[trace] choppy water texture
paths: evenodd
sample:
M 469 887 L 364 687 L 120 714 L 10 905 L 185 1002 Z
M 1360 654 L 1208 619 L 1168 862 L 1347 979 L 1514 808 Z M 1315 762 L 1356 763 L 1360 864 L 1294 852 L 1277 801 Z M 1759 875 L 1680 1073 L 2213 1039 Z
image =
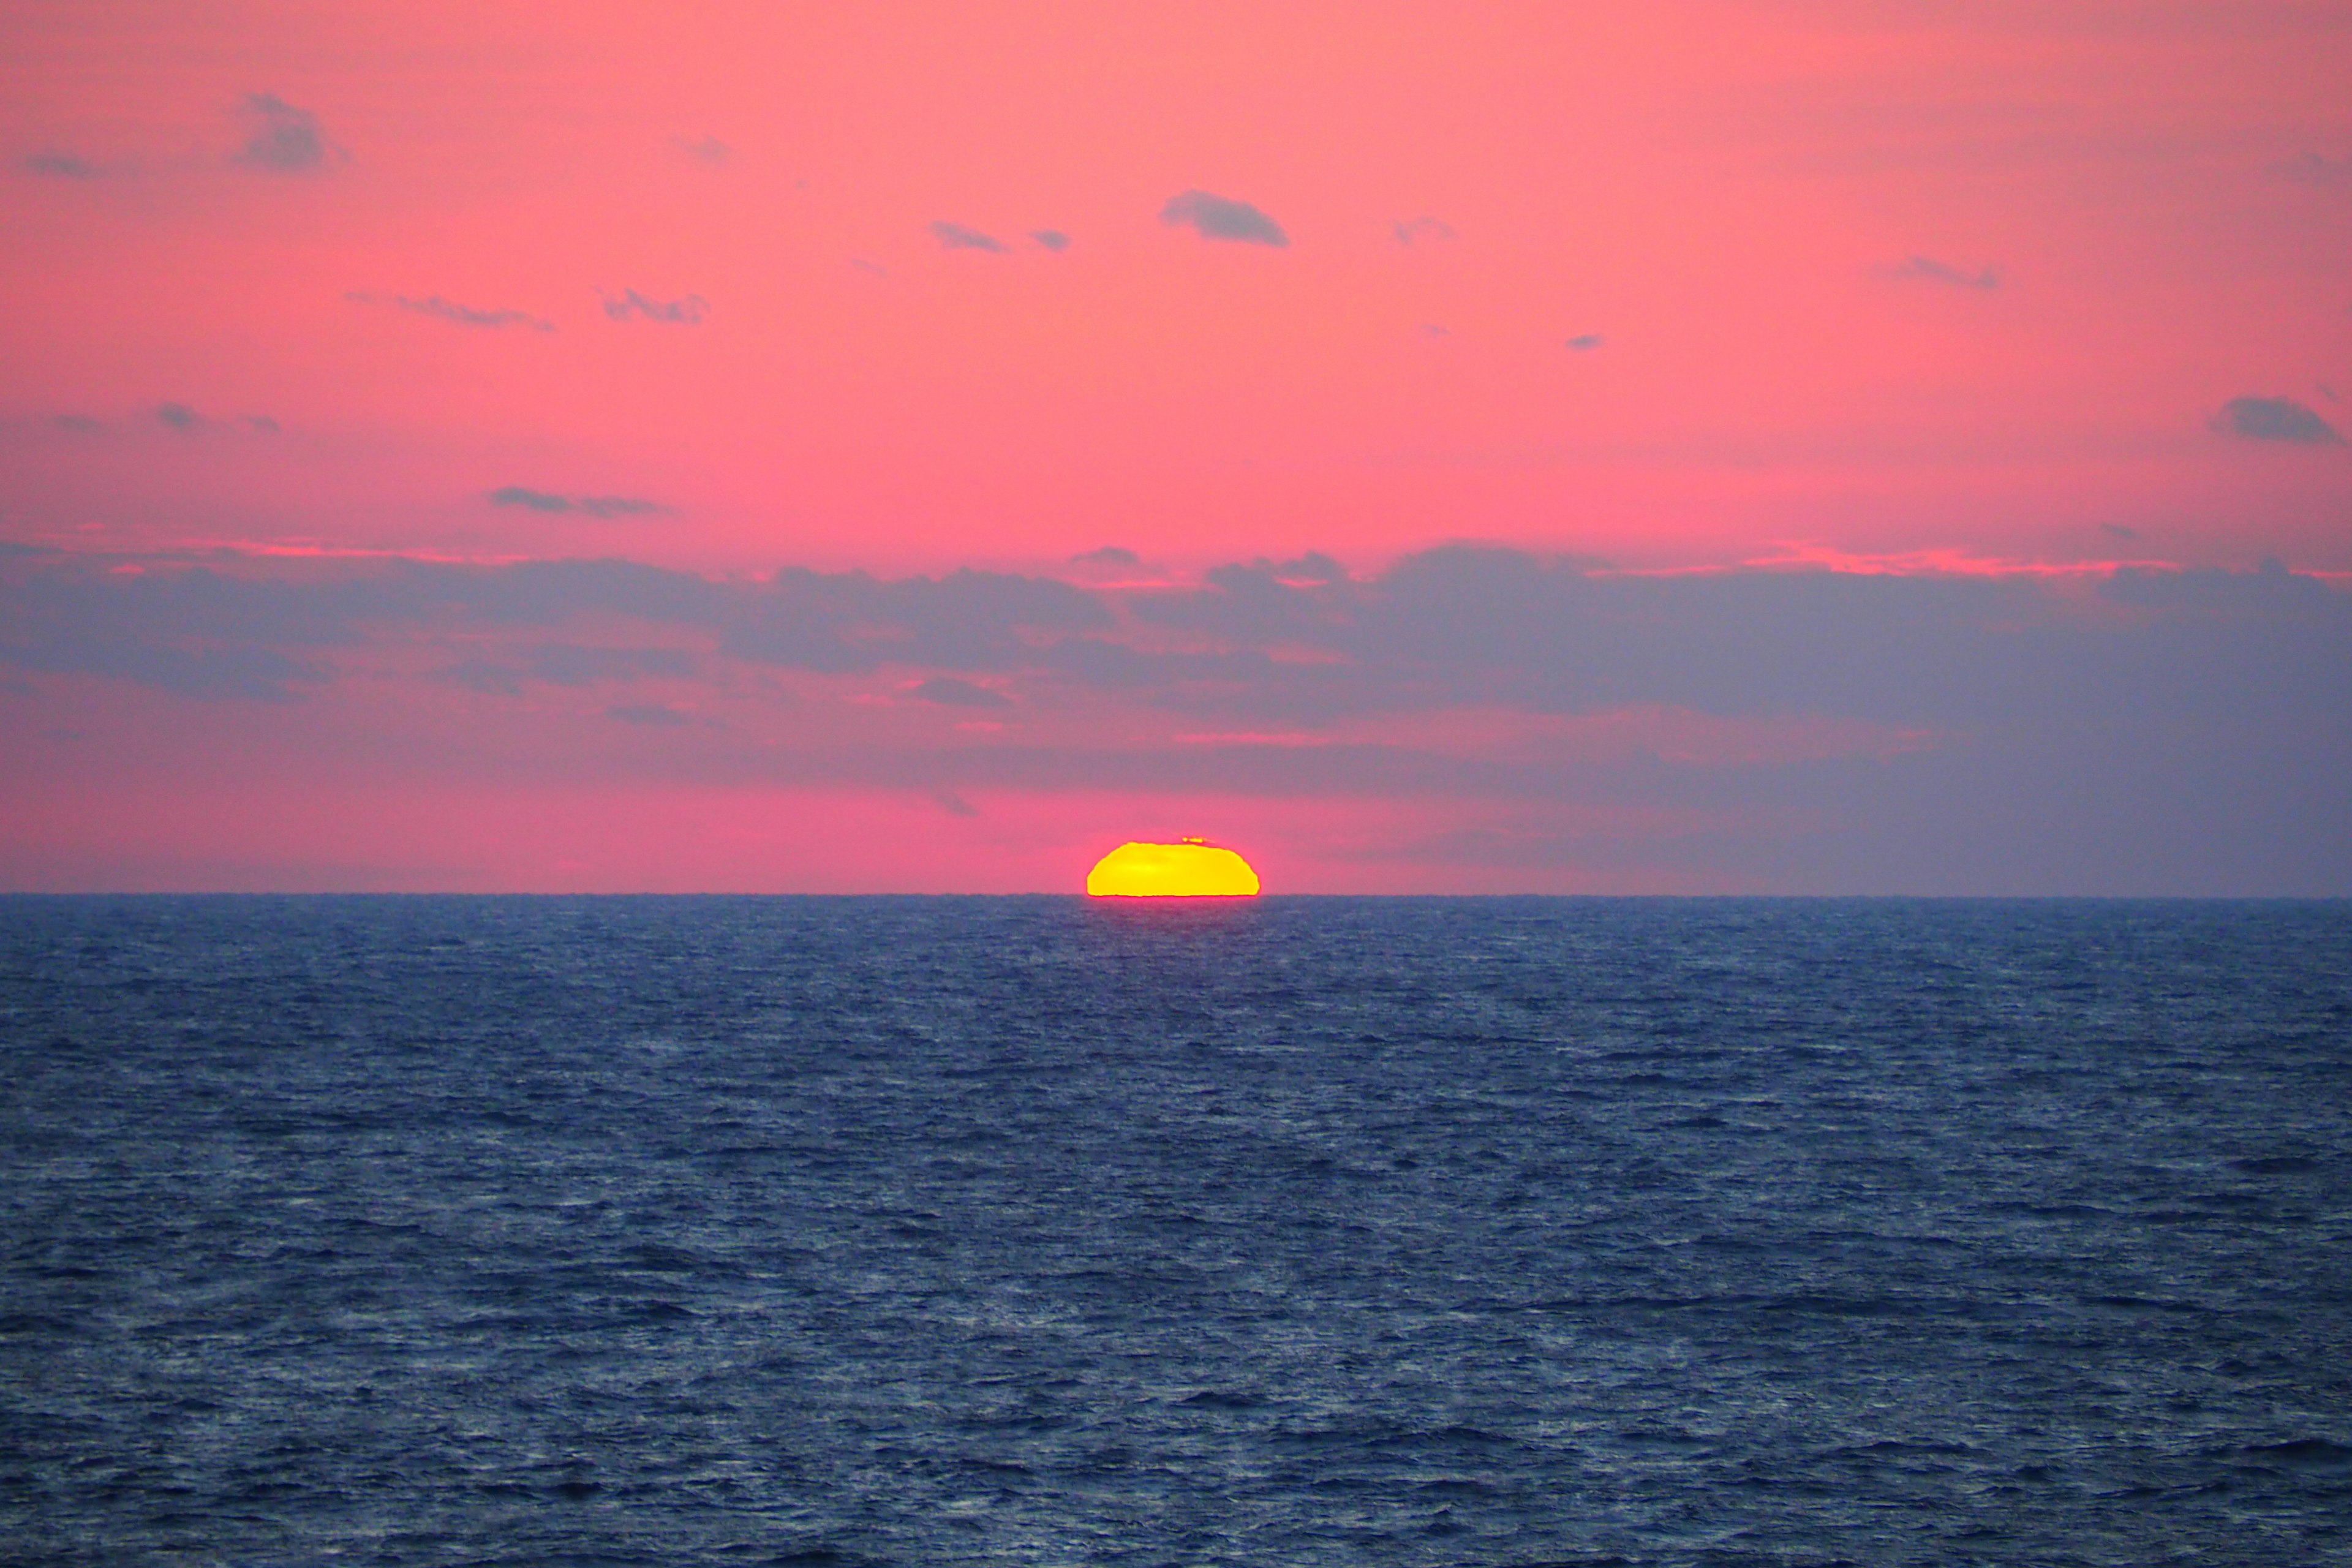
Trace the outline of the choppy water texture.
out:
M 2342 905 L 1269 900 L 1226 907 L 1105 907 L 1066 900 L 0 900 L 0 1536 L 10 1557 L 63 1563 L 2352 1563 L 2352 908 Z

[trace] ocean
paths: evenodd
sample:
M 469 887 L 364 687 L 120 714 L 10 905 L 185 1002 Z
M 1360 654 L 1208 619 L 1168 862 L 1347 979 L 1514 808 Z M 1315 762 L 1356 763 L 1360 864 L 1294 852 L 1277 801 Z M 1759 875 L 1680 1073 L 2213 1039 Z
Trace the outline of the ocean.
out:
M 1072 898 L 252 898 L 0 899 L 0 1557 L 51 1564 L 2095 1564 L 2352 1563 L 2352 904 L 1290 898 L 1115 906 Z

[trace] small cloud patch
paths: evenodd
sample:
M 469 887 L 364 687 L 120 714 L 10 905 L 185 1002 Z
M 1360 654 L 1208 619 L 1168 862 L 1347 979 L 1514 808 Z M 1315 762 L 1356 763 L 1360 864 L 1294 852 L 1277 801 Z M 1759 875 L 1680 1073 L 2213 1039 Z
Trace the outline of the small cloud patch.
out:
M 1882 275 L 1894 279 L 1922 281 L 1980 290 L 1996 290 L 2002 285 L 2002 274 L 1998 268 L 1989 266 L 1973 273 L 1928 257 L 1914 255 L 1881 269 Z
M 193 432 L 202 427 L 205 421 L 191 405 L 181 402 L 168 401 L 158 404 L 152 411 L 155 418 L 172 429 L 184 433 Z
M 1005 708 L 1013 705 L 1011 700 L 999 693 L 968 681 L 952 677 L 936 676 L 924 680 L 912 689 L 911 695 L 921 700 L 947 706 L 964 708 Z
M 2326 419 L 2294 398 L 2242 395 L 2226 402 L 2210 423 L 2217 432 L 2240 438 L 2305 445 L 2344 445 L 2344 437 Z
M 1035 244 L 1048 250 L 1058 252 L 1066 248 L 1072 244 L 1072 237 L 1059 230 L 1047 228 L 1029 231 L 1029 237 Z
M 1456 237 L 1456 233 L 1449 225 L 1432 216 L 1425 216 L 1408 220 L 1399 220 L 1391 225 L 1393 237 L 1401 245 L 1412 245 L 1427 241 L 1447 241 Z
M 1603 346 L 1605 340 L 1602 335 L 1596 333 L 1583 333 L 1566 339 L 1565 346 L 1573 351 L 1589 352 Z
M 990 235 L 954 222 L 938 220 L 929 224 L 926 230 L 946 249 L 971 249 L 1001 254 L 1008 249 L 1004 243 Z
M 656 502 L 638 498 L 614 496 L 575 496 L 541 491 L 520 486 L 507 486 L 488 492 L 486 498 L 492 506 L 521 509 L 552 514 L 576 513 L 601 519 L 635 515 L 667 515 L 672 509 Z
M 730 146 L 714 136 L 707 134 L 698 138 L 672 137 L 670 145 L 691 160 L 709 167 L 722 167 L 731 163 L 734 153 Z
M 1133 550 L 1122 546 L 1108 545 L 1073 555 L 1070 559 L 1071 564 L 1097 566 L 1140 566 L 1142 558 Z
M 315 174 L 349 160 L 349 153 L 327 138 L 317 115 L 268 93 L 253 93 L 246 96 L 241 110 L 251 124 L 250 135 L 231 161 L 245 167 L 277 174 Z
M 609 707 L 604 710 L 606 717 L 619 722 L 646 727 L 675 728 L 688 725 L 694 721 L 686 714 L 666 704 L 650 703 L 646 704 L 621 704 Z
M 635 319 L 667 324 L 699 324 L 709 309 L 708 302 L 699 295 L 689 295 L 678 300 L 666 301 L 651 298 L 630 288 L 618 295 L 603 294 L 603 309 L 608 318 L 616 322 L 625 322 Z
M 473 307 L 445 299 L 437 294 L 421 299 L 401 295 L 383 296 L 362 291 L 346 292 L 345 300 L 359 304 L 379 304 L 439 320 L 459 326 L 493 329 L 517 327 L 550 333 L 557 329 L 552 321 L 516 309 Z
M 1290 244 L 1286 234 L 1274 219 L 1252 204 L 1192 189 L 1169 199 L 1159 215 L 1163 224 L 1191 227 L 1202 238 L 1282 247 Z
M 2127 541 L 2137 540 L 2139 536 L 2139 531 L 2130 526 L 2114 522 L 2103 522 L 2098 525 L 2102 531 L 2118 539 Z
M 23 159 L 20 166 L 26 172 L 41 177 L 76 181 L 94 181 L 104 177 L 106 172 L 100 165 L 72 152 L 53 149 L 35 153 Z
M 2306 151 L 2294 157 L 2271 165 L 2273 174 L 2297 183 L 2319 188 L 2352 188 L 2352 155 L 2332 158 L 2313 151 Z

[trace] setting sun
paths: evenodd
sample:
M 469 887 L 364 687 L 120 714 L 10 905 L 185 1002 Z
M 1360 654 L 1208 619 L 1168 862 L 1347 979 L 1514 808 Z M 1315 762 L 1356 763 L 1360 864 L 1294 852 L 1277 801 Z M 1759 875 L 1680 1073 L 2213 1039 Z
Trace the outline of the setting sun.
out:
M 1227 897 L 1256 895 L 1260 890 L 1260 879 L 1244 859 L 1234 852 L 1194 837 L 1173 843 L 1129 842 L 1112 851 L 1097 863 L 1087 879 L 1087 893 L 1098 897 Z

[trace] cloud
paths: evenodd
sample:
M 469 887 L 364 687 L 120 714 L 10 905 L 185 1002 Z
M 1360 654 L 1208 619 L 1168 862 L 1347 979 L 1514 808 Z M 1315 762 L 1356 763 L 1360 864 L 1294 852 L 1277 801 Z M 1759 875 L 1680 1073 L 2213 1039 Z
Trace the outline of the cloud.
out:
M 620 722 L 646 727 L 676 728 L 690 725 L 695 721 L 689 715 L 665 704 L 617 704 L 605 709 L 605 717 Z
M 1394 238 L 1399 244 L 1411 245 L 1426 240 L 1451 240 L 1456 237 L 1455 232 L 1448 224 L 1431 216 L 1424 216 L 1409 220 L 1401 220 L 1391 225 Z
M 2307 445 L 2343 445 L 2344 437 L 2331 424 L 2305 405 L 2289 397 L 2249 396 L 2235 397 L 2226 402 L 2210 423 L 2217 432 L 2240 438 Z
M 2113 522 L 2103 522 L 2098 525 L 2101 531 L 2116 538 L 2126 541 L 2137 540 L 2139 536 L 2139 531 L 2127 525 Z
M 1950 286 L 1983 290 L 1998 289 L 2003 282 L 2002 275 L 1998 268 L 1988 267 L 1974 274 L 1926 256 L 1914 255 L 1881 269 L 1882 275 L 1891 279 L 1927 281 Z
M 607 317 L 617 322 L 625 322 L 634 317 L 655 322 L 673 324 L 698 324 L 709 309 L 708 302 L 698 295 L 689 295 L 677 300 L 664 301 L 653 299 L 629 288 L 617 296 L 603 295 L 603 308 Z
M 690 159 L 710 167 L 723 167 L 732 161 L 735 153 L 730 146 L 714 136 L 707 134 L 698 138 L 675 137 L 671 139 L 670 145 Z
M 851 268 L 873 276 L 886 278 L 889 276 L 888 269 L 880 264 L 863 258 L 852 258 L 849 263 Z
M 911 694 L 919 700 L 941 705 L 967 708 L 1004 708 L 1013 706 L 1011 700 L 997 692 L 954 677 L 936 676 L 926 679 L 913 688 Z
M 244 166 L 270 174 L 313 174 L 349 161 L 349 153 L 327 138 L 317 115 L 268 93 L 252 93 L 246 96 L 241 110 L 253 124 L 250 135 L 231 161 Z
M 1203 238 L 1286 247 L 1288 236 L 1271 217 L 1251 204 L 1191 189 L 1169 199 L 1159 215 L 1164 225 L 1190 226 Z
M 937 220 L 927 225 L 927 231 L 946 249 L 972 249 L 993 253 L 1004 253 L 1008 248 L 1003 242 L 983 232 L 945 220 Z
M 23 159 L 20 167 L 27 173 L 43 177 L 78 181 L 92 181 L 104 178 L 107 172 L 103 167 L 72 152 L 52 149 L 35 153 Z
M 1080 565 L 1132 567 L 1141 565 L 1141 557 L 1131 549 L 1114 545 L 1108 545 L 1070 556 L 1070 563 Z
M 192 432 L 203 426 L 205 421 L 190 405 L 174 401 L 166 401 L 157 405 L 152 413 L 158 421 L 177 431 Z
M 691 679 L 699 668 L 696 656 L 684 650 L 662 647 L 613 647 L 572 643 L 550 643 L 518 650 L 504 659 L 469 658 L 448 667 L 439 673 L 449 683 L 496 695 L 518 696 L 528 681 L 574 689 L 607 683 Z
M 1319 553 L 1227 563 L 1192 586 L 1084 588 L 1052 579 L 977 572 L 898 578 L 792 569 L 750 583 L 611 561 L 442 562 L 0 553 L 0 670 L 102 711 L 103 687 L 48 681 L 127 682 L 181 698 L 349 704 L 331 726 L 289 720 L 280 741 L 389 723 L 419 776 L 547 761 L 531 725 L 565 713 L 675 730 L 678 745 L 565 757 L 564 767 L 714 784 L 828 784 L 929 792 L 1106 790 L 1421 803 L 1434 834 L 1527 823 L 1532 857 L 1575 819 L 1616 824 L 1606 836 L 1759 888 L 1979 890 L 2255 890 L 2352 887 L 2352 823 L 2341 807 L 2352 764 L 2352 595 L 2272 563 L 2254 572 L 2124 569 L 2054 589 L 2039 579 L 1751 570 L 1657 577 L 1609 574 L 1520 550 L 1449 545 L 1358 578 Z M 871 699 L 888 692 L 984 722 L 1019 689 L 1019 727 L 897 726 Z M 449 687 L 530 697 L 529 720 L 450 700 Z M 185 745 L 233 754 L 152 705 L 137 710 Z M 156 787 L 184 775 L 186 756 L 156 752 Z M 611 686 L 691 682 L 654 700 Z
M 488 492 L 486 498 L 492 506 L 518 508 L 549 513 L 579 513 L 601 519 L 634 515 L 668 515 L 672 509 L 656 502 L 637 498 L 616 496 L 573 496 L 538 490 L 520 486 L 507 486 Z
M 466 305 L 435 295 L 421 299 L 402 295 L 383 296 L 363 291 L 348 291 L 344 297 L 348 301 L 362 304 L 380 304 L 467 327 L 490 328 L 521 327 L 548 333 L 556 330 L 554 322 L 524 311 L 509 309 L 484 309 Z
M 103 428 L 103 422 L 89 416 L 72 413 L 61 413 L 51 416 L 51 424 L 58 428 L 79 434 L 94 433 Z
M 2352 156 L 2330 157 L 2307 150 L 2292 158 L 2272 164 L 2271 172 L 2284 178 L 2315 187 L 2333 189 L 2352 187 Z
M 1059 580 L 961 569 L 940 578 L 876 579 L 864 573 L 824 574 L 787 567 L 758 592 L 731 601 L 719 629 L 720 649 L 735 657 L 774 665 L 835 673 L 872 670 L 891 663 L 951 670 L 1006 670 L 1023 668 L 1033 658 L 1037 638 L 1109 629 L 1117 623 L 1108 604 L 1092 593 Z
M 1567 338 L 1565 346 L 1574 351 L 1588 352 L 1601 347 L 1606 340 L 1599 333 L 1584 333 Z
M 1029 237 L 1034 243 L 1046 249 L 1058 252 L 1066 248 L 1073 243 L 1072 237 L 1065 232 L 1048 228 L 1029 231 Z

